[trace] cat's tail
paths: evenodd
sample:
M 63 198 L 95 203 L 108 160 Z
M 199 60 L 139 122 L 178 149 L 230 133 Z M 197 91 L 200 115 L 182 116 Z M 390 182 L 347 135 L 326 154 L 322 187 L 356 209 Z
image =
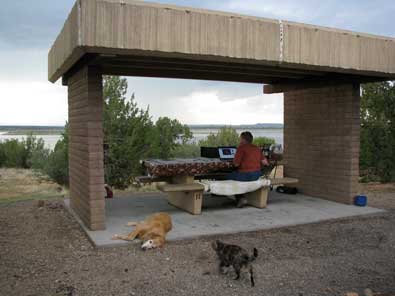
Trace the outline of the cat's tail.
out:
M 255 260 L 258 256 L 258 251 L 255 247 L 253 250 L 253 254 L 249 257 L 249 261 L 251 262 Z

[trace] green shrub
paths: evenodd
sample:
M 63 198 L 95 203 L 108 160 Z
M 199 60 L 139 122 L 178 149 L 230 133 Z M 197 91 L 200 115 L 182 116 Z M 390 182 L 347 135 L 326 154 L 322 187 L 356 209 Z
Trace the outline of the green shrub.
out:
M 361 128 L 360 141 L 361 145 L 360 152 L 360 170 L 363 181 L 375 180 L 379 179 L 382 182 L 388 182 L 395 181 L 395 91 L 395 87 L 394 83 L 388 82 L 382 82 L 378 83 L 373 83 L 362 85 L 361 108 L 360 112 L 361 122 Z
M 52 180 L 61 185 L 69 185 L 68 160 L 68 151 L 67 146 L 63 141 L 59 141 L 56 145 L 54 151 L 49 154 L 47 162 L 44 168 L 44 171 Z
M 48 153 L 48 149 L 45 148 L 45 144 L 43 139 L 41 138 L 37 138 L 34 136 L 30 134 L 31 135 L 28 135 L 26 139 L 23 139 L 22 143 L 24 147 L 23 162 L 24 167 L 27 168 L 32 168 L 32 161 L 33 155 L 37 155 L 44 154 Z
M 69 180 L 68 167 L 68 125 L 66 124 L 65 130 L 60 140 L 56 144 L 53 151 L 48 149 L 44 148 L 44 142 L 38 141 L 34 144 L 25 143 L 25 146 L 30 147 L 28 146 L 34 147 L 30 151 L 29 162 L 31 168 L 40 172 L 47 175 L 50 179 L 57 183 L 61 185 L 68 185 Z
M 235 129 L 231 127 L 224 127 L 219 130 L 217 134 L 211 133 L 206 139 L 199 141 L 199 146 L 211 147 L 226 146 L 238 146 L 239 142 L 239 135 Z M 271 138 L 263 137 L 255 137 L 253 143 L 256 145 L 262 147 L 266 145 L 275 144 L 275 140 Z
M 185 144 L 192 136 L 188 127 L 175 120 L 165 117 L 159 118 L 154 124 L 149 114 L 149 110 L 140 109 L 134 99 L 134 94 L 130 99 L 126 98 L 127 88 L 127 80 L 122 78 L 113 76 L 104 76 L 104 83 L 103 91 L 104 103 L 104 142 L 108 148 L 105 159 L 105 179 L 107 184 L 116 188 L 122 189 L 126 188 L 131 184 L 133 177 L 143 173 L 140 160 L 148 158 L 170 158 L 173 150 L 180 146 L 179 141 Z
M 45 150 L 44 145 L 44 141 L 40 138 L 38 139 L 32 135 L 28 135 L 27 138 L 20 141 L 16 139 L 10 139 L 0 143 L 0 166 L 12 168 L 31 168 L 32 164 L 32 158 L 35 153 Z
M 239 142 L 239 135 L 235 129 L 231 127 L 222 127 L 217 134 L 212 134 L 214 133 L 209 134 L 207 138 L 203 140 L 199 141 L 199 146 L 208 147 L 229 146 L 237 146 Z
M 3 146 L 3 144 L 4 143 L 0 142 L 0 167 L 4 167 L 3 166 L 5 162 L 6 158 Z
M 68 186 L 69 182 L 68 150 L 69 140 L 69 133 L 68 124 L 66 123 L 65 129 L 60 140 L 56 144 L 54 150 L 49 152 L 47 157 L 44 153 L 36 157 L 40 160 L 44 162 L 43 163 L 41 171 L 48 175 L 51 179 L 59 184 Z
M 268 145 L 275 144 L 275 140 L 273 138 L 263 137 L 256 137 L 255 139 L 254 137 L 253 144 L 254 144 L 260 147 L 263 147 Z
M 200 146 L 194 143 L 189 143 L 187 144 L 179 145 L 174 148 L 171 153 L 171 157 L 176 158 L 190 158 L 199 157 L 200 155 Z
M 23 142 L 19 141 L 16 139 L 12 139 L 4 141 L 1 145 L 4 157 L 3 166 L 9 168 L 25 168 L 26 166 L 26 153 L 25 148 Z
M 47 165 L 49 156 L 51 152 L 49 149 L 42 149 L 44 150 L 39 150 L 33 151 L 33 152 L 30 159 L 31 167 L 32 169 L 42 171 L 44 172 L 46 165 Z
M 153 129 L 151 148 L 151 152 L 150 156 L 156 158 L 167 159 L 174 156 L 173 155 L 174 150 L 182 149 L 180 147 L 186 144 L 192 138 L 192 134 L 188 126 L 181 124 L 177 119 L 171 119 L 167 117 L 160 117 L 156 122 Z
M 105 159 L 105 177 L 106 183 L 113 187 L 123 189 L 129 186 L 132 180 L 132 176 L 139 174 L 141 169 L 140 160 L 149 157 L 151 150 L 151 140 L 153 133 L 153 124 L 147 110 L 143 110 L 137 107 L 137 103 L 134 100 L 134 95 L 129 101 L 126 97 L 127 89 L 127 80 L 116 76 L 104 76 L 103 96 L 104 98 L 104 142 L 108 148 Z

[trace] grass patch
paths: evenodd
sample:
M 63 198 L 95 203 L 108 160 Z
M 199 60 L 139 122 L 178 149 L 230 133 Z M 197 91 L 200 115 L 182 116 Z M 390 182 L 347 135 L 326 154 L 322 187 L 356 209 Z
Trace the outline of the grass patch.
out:
M 0 171 L 0 204 L 22 201 L 42 199 L 63 198 L 68 194 L 68 191 L 63 187 L 51 181 L 46 176 L 29 169 L 8 169 L 2 168 Z

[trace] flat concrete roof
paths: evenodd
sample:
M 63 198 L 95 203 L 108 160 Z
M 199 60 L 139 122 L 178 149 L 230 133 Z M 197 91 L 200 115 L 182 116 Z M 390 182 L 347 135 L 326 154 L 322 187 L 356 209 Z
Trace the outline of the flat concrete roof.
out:
M 103 74 L 218 80 L 260 83 L 281 83 L 304 79 L 321 80 L 346 78 L 355 81 L 371 81 L 395 78 L 395 39 L 391 38 L 297 23 L 221 12 L 128 0 L 78 0 L 73 7 L 60 33 L 49 52 L 48 59 L 48 79 L 53 82 L 64 76 L 77 64 L 90 64 L 101 68 Z
M 359 207 L 351 205 L 346 205 L 322 199 L 310 197 L 302 194 L 292 195 L 280 194 L 272 190 L 269 194 L 268 207 L 264 209 L 249 207 L 241 209 L 235 208 L 234 201 L 226 197 L 204 196 L 202 215 L 191 215 L 168 204 L 165 195 L 160 193 L 138 194 L 128 197 L 106 199 L 106 230 L 100 231 L 90 231 L 79 220 L 69 207 L 69 200 L 65 201 L 67 207 L 80 223 L 92 242 L 98 247 L 122 245 L 130 243 L 125 241 L 111 239 L 114 234 L 126 234 L 132 231 L 133 227 L 125 226 L 128 221 L 141 221 L 151 214 L 159 212 L 167 212 L 172 216 L 173 230 L 167 235 L 167 240 L 175 240 L 190 239 L 204 236 L 228 234 L 277 228 L 324 221 L 361 215 L 384 213 L 383 210 L 367 207 Z

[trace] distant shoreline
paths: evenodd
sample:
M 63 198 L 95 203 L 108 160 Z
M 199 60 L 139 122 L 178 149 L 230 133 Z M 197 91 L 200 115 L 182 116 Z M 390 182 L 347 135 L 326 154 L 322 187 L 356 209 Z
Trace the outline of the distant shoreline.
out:
M 36 135 L 61 135 L 64 131 L 64 126 L 22 126 L 4 125 L 0 125 L 0 134 L 5 135 L 25 135 L 29 134 Z M 283 129 L 283 124 L 275 123 L 261 123 L 257 124 L 247 124 L 237 125 L 215 124 L 202 124 L 186 125 L 191 129 L 219 129 L 225 127 L 231 127 L 237 129 Z
M 20 140 L 25 139 L 28 135 L 32 135 L 37 138 L 42 138 L 48 148 L 53 149 L 63 133 L 64 133 L 64 127 L 58 126 L 0 126 L 0 142 L 7 140 L 14 139 Z M 279 144 L 283 144 L 283 130 L 282 125 L 274 124 L 262 124 L 258 125 L 234 125 L 230 127 L 235 129 L 237 133 L 241 133 L 243 131 L 248 130 L 256 137 L 265 137 L 274 139 Z M 193 135 L 193 141 L 197 143 L 206 138 L 211 134 L 216 134 L 221 127 L 225 127 L 227 125 L 216 125 L 188 125 Z
M 225 127 L 229 127 L 237 129 L 283 129 L 284 125 L 280 123 L 259 123 L 257 124 L 245 124 L 237 125 L 217 124 L 200 124 L 188 125 L 189 128 L 196 129 L 219 129 Z
M 5 126 L 0 126 L 0 134 L 3 135 L 26 135 L 30 134 L 35 135 L 59 135 L 63 133 L 64 131 L 64 126 L 12 126 L 9 125 Z

